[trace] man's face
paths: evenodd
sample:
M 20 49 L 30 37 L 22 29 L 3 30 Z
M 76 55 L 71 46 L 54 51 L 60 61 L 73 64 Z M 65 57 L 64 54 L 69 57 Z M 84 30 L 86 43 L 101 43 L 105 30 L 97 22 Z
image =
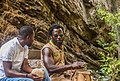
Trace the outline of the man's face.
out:
M 60 46 L 62 45 L 64 38 L 63 30 L 60 28 L 58 29 L 53 29 L 52 36 L 52 40 L 55 45 Z
M 27 46 L 29 46 L 29 48 L 32 44 L 34 40 L 35 34 L 35 32 L 33 32 L 33 35 L 29 36 L 27 42 Z

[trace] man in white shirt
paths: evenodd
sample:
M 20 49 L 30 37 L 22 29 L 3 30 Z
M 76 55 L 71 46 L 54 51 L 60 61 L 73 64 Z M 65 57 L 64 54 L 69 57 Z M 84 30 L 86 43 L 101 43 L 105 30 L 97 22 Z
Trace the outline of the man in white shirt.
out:
M 31 74 L 32 70 L 33 69 L 29 66 L 28 59 L 28 47 L 31 46 L 34 39 L 35 34 L 33 29 L 29 26 L 25 26 L 21 27 L 19 31 L 19 35 L 6 43 L 0 48 L 0 81 L 35 81 L 33 80 L 37 81 L 41 81 L 43 78 L 44 77 L 39 77 L 36 75 Z M 27 73 L 22 73 L 21 70 L 25 72 Z

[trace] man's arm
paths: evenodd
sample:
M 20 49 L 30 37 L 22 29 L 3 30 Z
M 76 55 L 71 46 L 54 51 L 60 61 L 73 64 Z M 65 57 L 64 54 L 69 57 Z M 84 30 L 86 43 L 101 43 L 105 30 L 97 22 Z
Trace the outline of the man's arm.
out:
M 26 74 L 22 73 L 19 73 L 10 69 L 12 69 L 12 62 L 8 61 L 3 61 L 3 65 L 5 73 L 7 77 L 26 77 Z
M 28 60 L 29 59 L 25 58 L 22 65 L 21 69 L 26 72 L 29 73 L 31 73 L 32 69 L 29 64 L 28 61 Z
M 76 62 L 77 63 L 70 64 L 72 65 L 68 65 L 58 66 L 54 65 L 54 61 L 52 55 L 53 52 L 51 52 L 53 51 L 48 48 L 45 48 L 45 50 L 44 48 L 42 52 L 43 56 L 43 61 L 45 65 L 45 66 L 47 69 L 49 73 L 57 73 L 62 72 L 68 70 L 77 68 L 81 68 L 81 64 Z

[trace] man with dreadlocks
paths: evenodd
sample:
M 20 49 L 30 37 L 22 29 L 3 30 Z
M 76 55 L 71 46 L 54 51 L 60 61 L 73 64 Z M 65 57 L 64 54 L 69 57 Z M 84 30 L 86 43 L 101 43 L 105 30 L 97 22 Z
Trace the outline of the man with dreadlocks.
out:
M 74 63 L 69 65 L 65 65 L 64 52 L 64 48 L 62 44 L 63 44 L 64 36 L 64 32 L 63 27 L 57 24 L 53 24 L 50 28 L 48 34 L 49 32 L 50 40 L 43 48 L 42 47 L 41 54 L 42 64 L 48 71 L 52 79 L 52 81 L 75 81 L 75 78 L 71 77 L 66 78 L 64 75 L 66 72 L 73 73 L 69 75 L 72 75 L 70 76 L 79 75 L 79 81 L 85 81 L 85 77 L 86 77 L 85 75 L 84 77 L 82 73 L 78 74 L 76 74 L 76 69 L 79 69 L 84 68 L 84 63 L 82 62 L 74 62 Z M 71 72 L 73 71 L 74 73 Z M 86 80 L 89 81 L 91 80 Z

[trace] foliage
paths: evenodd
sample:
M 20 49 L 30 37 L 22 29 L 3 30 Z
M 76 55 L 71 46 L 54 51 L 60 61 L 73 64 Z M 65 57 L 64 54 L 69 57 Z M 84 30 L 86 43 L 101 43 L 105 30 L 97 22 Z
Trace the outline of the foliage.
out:
M 111 81 L 109 80 L 114 81 L 118 75 L 120 63 L 120 60 L 116 60 L 118 59 L 113 57 L 107 56 L 105 56 L 103 52 L 103 55 L 102 60 L 100 60 L 103 64 L 102 66 L 101 64 L 101 69 L 99 70 L 99 74 L 101 74 L 101 75 L 98 79 L 98 80 L 105 81 Z M 101 53 L 102 55 L 102 52 Z
M 109 43 L 104 40 L 101 38 L 98 40 L 96 40 L 97 44 L 104 49 L 107 53 L 102 52 L 98 53 L 102 55 L 102 60 L 99 61 L 103 63 L 102 64 L 100 70 L 97 72 L 102 76 L 98 77 L 98 80 L 103 81 L 114 81 L 118 78 L 115 78 L 118 76 L 120 64 L 120 60 L 117 60 L 116 56 L 115 58 L 115 51 L 118 46 L 117 41 L 117 32 L 114 30 L 110 30 L 112 31 L 108 33 L 113 39 L 112 38 L 112 42 Z M 113 14 L 103 9 L 99 9 L 98 12 L 98 17 L 102 20 L 108 25 L 112 27 L 114 29 L 118 29 L 116 28 L 120 27 L 120 9 L 117 14 Z
M 100 19 L 106 22 L 109 26 L 116 27 L 120 27 L 120 11 L 119 9 L 117 14 L 113 14 L 103 9 L 98 9 L 98 15 Z
M 98 77 L 98 80 L 102 81 L 106 81 L 110 80 L 115 76 L 117 76 L 118 72 L 118 68 L 120 64 L 120 60 L 117 60 L 116 56 L 115 58 L 115 52 L 114 51 L 117 47 L 117 45 L 115 41 L 108 43 L 107 43 L 102 39 L 98 40 L 97 39 L 97 43 L 102 47 L 103 47 L 104 50 L 107 51 L 107 54 L 103 53 L 105 52 L 99 52 L 100 55 L 101 53 L 102 59 L 99 61 L 102 63 L 101 67 L 99 71 L 99 74 L 102 76 Z

